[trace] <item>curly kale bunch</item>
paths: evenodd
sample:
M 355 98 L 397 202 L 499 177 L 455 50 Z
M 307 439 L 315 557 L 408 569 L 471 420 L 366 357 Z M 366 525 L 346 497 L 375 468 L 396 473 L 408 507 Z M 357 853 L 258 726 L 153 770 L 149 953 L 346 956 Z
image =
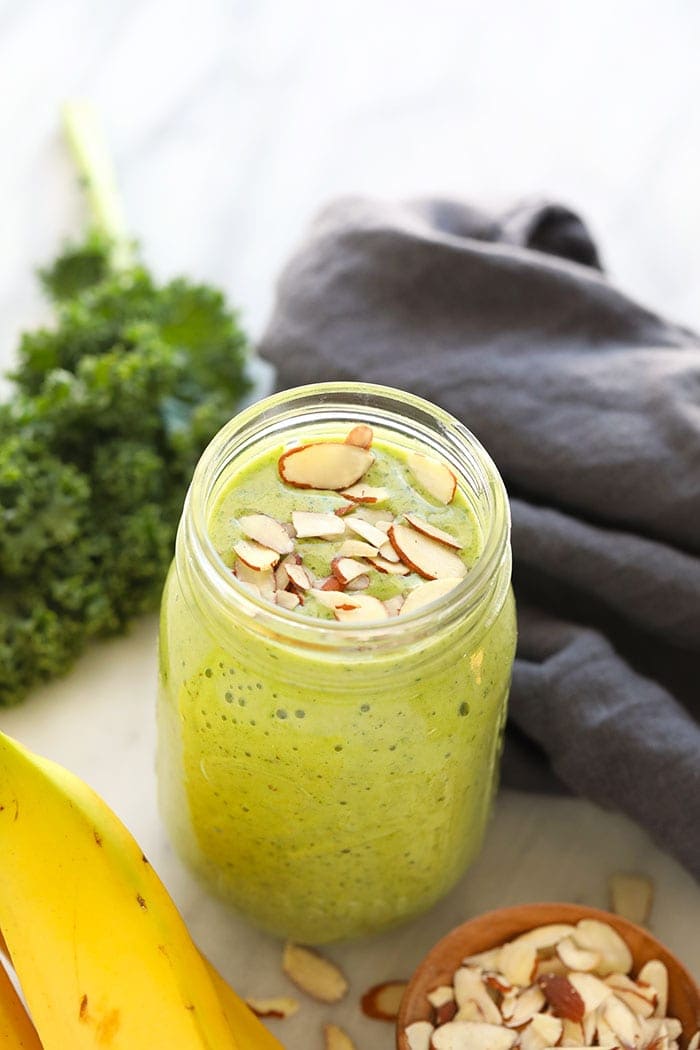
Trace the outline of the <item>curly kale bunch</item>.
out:
M 175 531 L 186 488 L 199 455 L 214 433 L 231 417 L 248 386 L 245 371 L 247 343 L 235 316 L 217 290 L 178 279 L 161 286 L 133 257 L 132 249 L 99 226 L 81 247 L 67 249 L 41 277 L 57 314 L 53 326 L 22 336 L 14 379 L 15 396 L 0 408 L 0 706 L 18 702 L 36 682 L 65 672 L 90 638 L 121 631 L 135 615 L 156 608 L 173 549 Z M 88 192 L 104 194 L 105 187 L 88 185 Z

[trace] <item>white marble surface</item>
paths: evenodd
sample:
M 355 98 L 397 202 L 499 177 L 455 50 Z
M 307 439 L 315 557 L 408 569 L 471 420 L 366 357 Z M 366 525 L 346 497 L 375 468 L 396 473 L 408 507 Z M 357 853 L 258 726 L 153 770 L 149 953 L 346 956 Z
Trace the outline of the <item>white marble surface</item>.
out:
M 276 273 L 317 206 L 338 192 L 361 191 L 390 196 L 441 191 L 480 199 L 537 193 L 554 194 L 581 209 L 599 236 L 609 268 L 626 289 L 682 322 L 700 325 L 700 209 L 696 200 L 700 136 L 698 41 L 700 6 L 689 0 L 664 5 L 636 0 L 574 2 L 439 0 L 430 3 L 357 0 L 353 3 L 273 0 L 123 0 L 0 0 L 0 184 L 2 247 L 0 274 L 0 366 L 10 364 L 19 330 L 44 316 L 31 269 L 51 256 L 61 238 L 79 231 L 82 209 L 59 132 L 58 107 L 66 97 L 89 96 L 104 112 L 132 229 L 141 237 L 147 259 L 163 276 L 180 270 L 223 284 L 240 305 L 250 331 L 259 334 L 270 304 Z M 356 997 L 372 981 L 406 974 L 432 941 L 456 921 L 489 907 L 516 901 L 557 898 L 605 904 L 607 874 L 620 869 L 644 870 L 657 881 L 652 927 L 700 976 L 700 894 L 692 879 L 627 820 L 577 800 L 556 800 L 502 793 L 482 858 L 451 896 L 428 917 L 377 942 L 333 949 L 352 979 L 353 994 L 340 1008 L 324 1010 L 306 1003 L 299 1017 L 276 1028 L 291 1050 L 321 1046 L 317 1020 L 330 1016 L 346 1025 L 362 1045 L 389 1049 L 392 1030 L 359 1017 Z M 22 708 L 0 712 L 0 727 L 77 771 L 104 795 L 137 836 L 177 900 L 197 939 L 244 993 L 272 994 L 286 989 L 276 946 L 206 897 L 172 855 L 155 810 L 153 765 L 155 662 L 155 621 L 144 620 L 129 637 L 94 647 L 67 679 L 38 690 Z

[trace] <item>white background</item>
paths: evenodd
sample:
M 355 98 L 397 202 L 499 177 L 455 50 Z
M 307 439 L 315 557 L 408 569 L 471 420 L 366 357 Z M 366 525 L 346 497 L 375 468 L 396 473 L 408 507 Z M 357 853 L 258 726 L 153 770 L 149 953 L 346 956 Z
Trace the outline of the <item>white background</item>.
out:
M 81 228 L 82 206 L 60 134 L 59 106 L 67 97 L 88 97 L 104 115 L 131 228 L 142 242 L 146 259 L 162 277 L 181 271 L 225 286 L 254 336 L 260 334 L 271 303 L 276 275 L 316 208 L 337 193 L 358 191 L 390 197 L 443 192 L 483 202 L 549 195 L 580 209 L 599 238 L 607 268 L 626 290 L 678 321 L 700 326 L 700 139 L 699 72 L 700 6 L 691 0 L 660 3 L 620 0 L 510 0 L 449 2 L 216 0 L 0 0 L 0 365 L 10 364 L 19 331 L 45 316 L 32 271 Z M 447 902 L 421 922 L 372 944 L 335 948 L 354 981 L 349 1002 L 332 1012 L 310 1006 L 278 1030 L 290 1048 L 320 1046 L 316 1017 L 341 1019 L 363 1045 L 389 1049 L 391 1029 L 359 1018 L 355 998 L 375 979 L 405 975 L 432 941 L 457 920 L 503 902 L 558 898 L 605 904 L 607 874 L 623 867 L 648 871 L 658 882 L 652 926 L 698 975 L 700 896 L 693 881 L 628 821 L 579 801 L 543 799 L 503 794 L 484 855 Z M 131 637 L 94 647 L 68 679 L 38 691 L 22 708 L 0 714 L 0 727 L 74 768 L 99 789 L 133 829 L 179 902 L 197 937 L 244 993 L 264 995 L 284 990 L 277 945 L 228 915 L 192 883 L 168 848 L 154 808 L 153 697 L 155 686 L 155 619 L 138 624 Z

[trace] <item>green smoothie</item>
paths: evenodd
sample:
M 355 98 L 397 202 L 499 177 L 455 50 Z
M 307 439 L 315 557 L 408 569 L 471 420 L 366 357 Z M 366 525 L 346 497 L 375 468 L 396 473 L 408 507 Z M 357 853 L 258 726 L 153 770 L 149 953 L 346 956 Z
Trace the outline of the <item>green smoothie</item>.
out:
M 377 432 L 371 446 L 372 462 L 357 484 L 372 502 L 355 501 L 336 488 L 300 487 L 285 480 L 279 463 L 284 453 L 319 440 L 309 425 L 285 434 L 284 444 L 265 442 L 233 460 L 218 474 L 202 519 L 221 571 L 216 607 L 206 597 L 181 533 L 178 554 L 165 589 L 162 613 L 158 767 L 162 810 L 176 846 L 217 892 L 272 933 L 312 943 L 375 932 L 422 911 L 446 892 L 480 848 L 495 784 L 515 640 L 514 610 L 509 588 L 509 558 L 500 566 L 482 600 L 456 617 L 448 596 L 405 617 L 400 606 L 438 570 L 458 596 L 466 589 L 483 553 L 485 532 L 462 477 L 448 502 L 426 489 L 412 467 L 412 457 L 427 451 Z M 286 527 L 293 549 L 263 571 L 239 564 L 262 547 L 249 523 L 261 513 Z M 380 531 L 388 541 L 381 558 L 377 533 L 367 533 L 377 546 L 349 559 L 364 570 L 347 583 L 337 564 L 343 549 L 359 551 L 366 538 L 348 523 L 361 521 Z M 332 535 L 296 536 L 291 523 L 299 512 L 332 516 L 343 528 Z M 367 596 L 387 613 L 340 623 L 359 595 Z M 280 608 L 270 589 L 255 587 L 261 571 L 293 596 Z M 305 568 L 309 587 L 278 576 L 285 559 Z M 449 554 L 433 571 L 434 543 Z M 341 426 L 323 441 L 343 442 Z M 395 567 L 382 572 L 375 558 Z

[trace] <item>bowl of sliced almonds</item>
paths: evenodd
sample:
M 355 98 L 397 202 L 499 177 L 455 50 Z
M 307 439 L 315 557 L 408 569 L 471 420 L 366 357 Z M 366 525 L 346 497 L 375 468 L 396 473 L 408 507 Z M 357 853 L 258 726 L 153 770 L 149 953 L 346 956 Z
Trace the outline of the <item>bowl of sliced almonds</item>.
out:
M 418 966 L 405 992 L 397 1020 L 397 1050 L 550 1050 L 562 1047 L 632 1050 L 697 1050 L 700 1046 L 700 989 L 681 962 L 646 930 L 619 916 L 585 906 L 549 903 L 524 905 L 496 910 L 464 923 L 439 941 Z

